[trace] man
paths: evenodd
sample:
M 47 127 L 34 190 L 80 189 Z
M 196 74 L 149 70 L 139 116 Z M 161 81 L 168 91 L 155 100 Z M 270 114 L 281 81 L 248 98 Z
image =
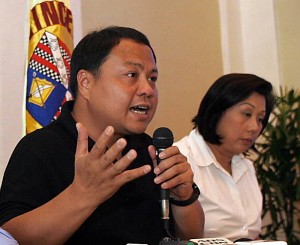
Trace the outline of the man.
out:
M 171 204 L 173 222 L 171 228 L 175 230 L 177 237 L 184 238 L 201 237 L 204 219 L 202 209 L 198 201 L 194 201 L 193 174 L 185 158 L 176 147 L 169 147 L 159 156 L 162 160 L 159 166 L 155 166 L 156 160 L 155 149 L 149 136 L 144 133 L 156 110 L 158 99 L 156 84 L 158 74 L 155 55 L 146 36 L 134 29 L 122 27 L 111 27 L 89 34 L 81 40 L 73 52 L 71 64 L 71 87 L 76 101 L 65 103 L 61 114 L 57 121 L 24 137 L 16 148 L 9 162 L 3 181 L 0 200 L 0 224 L 15 237 L 20 244 L 82 244 L 111 244 L 144 243 L 157 245 L 164 235 L 160 219 L 159 188 L 170 189 L 172 197 L 178 200 L 177 205 Z M 182 202 L 189 205 L 176 206 Z

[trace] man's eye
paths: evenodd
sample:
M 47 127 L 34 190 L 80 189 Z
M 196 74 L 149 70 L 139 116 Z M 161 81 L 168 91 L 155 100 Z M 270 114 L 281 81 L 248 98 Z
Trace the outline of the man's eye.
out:
M 130 77 L 137 78 L 138 76 L 138 74 L 133 72 L 126 74 Z
M 157 81 L 157 77 L 155 76 L 151 77 L 150 78 L 149 76 L 148 81 L 155 82 Z

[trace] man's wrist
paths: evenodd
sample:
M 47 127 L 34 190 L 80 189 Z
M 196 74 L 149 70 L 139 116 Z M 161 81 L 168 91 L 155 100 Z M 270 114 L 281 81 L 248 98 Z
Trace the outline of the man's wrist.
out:
M 193 188 L 193 192 L 191 197 L 189 199 L 185 200 L 177 200 L 172 197 L 170 197 L 170 203 L 177 206 L 186 206 L 190 205 L 195 202 L 198 198 L 200 194 L 200 191 L 198 187 L 195 183 L 193 183 L 192 188 Z

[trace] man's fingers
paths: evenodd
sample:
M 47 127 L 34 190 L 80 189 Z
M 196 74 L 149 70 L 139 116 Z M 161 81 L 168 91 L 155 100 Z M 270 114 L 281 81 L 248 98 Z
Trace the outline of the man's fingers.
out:
M 143 176 L 147 174 L 151 171 L 151 166 L 149 165 L 145 165 L 131 170 L 127 170 L 121 173 L 118 177 L 121 184 L 122 185 L 133 180 Z
M 125 155 L 121 158 L 121 154 L 127 143 L 125 139 L 123 138 L 118 139 L 112 146 L 111 143 L 114 132 L 114 128 L 110 126 L 107 127 L 95 143 L 93 147 L 89 153 L 88 150 L 88 135 L 87 131 L 83 125 L 77 122 L 78 138 L 76 156 L 77 157 L 83 156 L 89 154 L 89 160 L 94 163 L 93 166 L 98 166 L 97 169 L 104 175 L 106 170 L 107 176 L 110 176 L 109 179 L 115 179 L 118 183 L 122 185 L 126 183 L 142 176 L 152 171 L 150 165 L 146 165 L 138 168 L 137 169 L 127 170 L 128 167 L 137 156 L 137 152 L 132 149 Z M 151 158 L 155 159 L 155 148 L 150 150 Z
M 110 165 L 108 167 L 111 169 L 112 173 L 114 176 L 119 175 L 124 171 L 127 169 L 127 168 L 136 157 L 137 155 L 136 151 L 132 149 L 124 156 L 119 160 L 114 163 L 110 162 Z
M 98 158 L 104 154 L 107 150 L 111 140 L 114 133 L 114 129 L 112 126 L 108 126 L 97 140 L 94 145 L 90 153 L 91 153 L 91 156 L 95 158 Z
M 87 132 L 85 128 L 81 123 L 77 123 L 76 126 L 78 132 L 77 143 L 75 157 L 78 157 L 82 155 L 87 154 L 88 150 L 88 136 Z
M 151 144 L 148 148 L 148 152 L 152 160 L 154 168 L 155 167 L 157 166 L 157 161 L 156 150 L 154 146 L 152 145 Z
M 101 158 L 105 163 L 105 164 L 103 165 L 108 166 L 113 162 L 114 162 L 121 157 L 121 153 L 122 151 L 125 147 L 127 143 L 125 139 L 124 138 L 120 138 L 105 152 Z

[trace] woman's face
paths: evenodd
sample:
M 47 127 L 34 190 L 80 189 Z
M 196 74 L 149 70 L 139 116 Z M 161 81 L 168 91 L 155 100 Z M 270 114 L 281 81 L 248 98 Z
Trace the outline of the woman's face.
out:
M 266 113 L 266 104 L 265 97 L 255 92 L 246 99 L 236 104 L 225 111 L 221 117 L 217 126 L 217 134 L 222 137 L 220 147 L 224 153 L 231 156 L 242 153 L 249 149 L 254 143 L 261 131 L 263 126 L 262 123 Z

